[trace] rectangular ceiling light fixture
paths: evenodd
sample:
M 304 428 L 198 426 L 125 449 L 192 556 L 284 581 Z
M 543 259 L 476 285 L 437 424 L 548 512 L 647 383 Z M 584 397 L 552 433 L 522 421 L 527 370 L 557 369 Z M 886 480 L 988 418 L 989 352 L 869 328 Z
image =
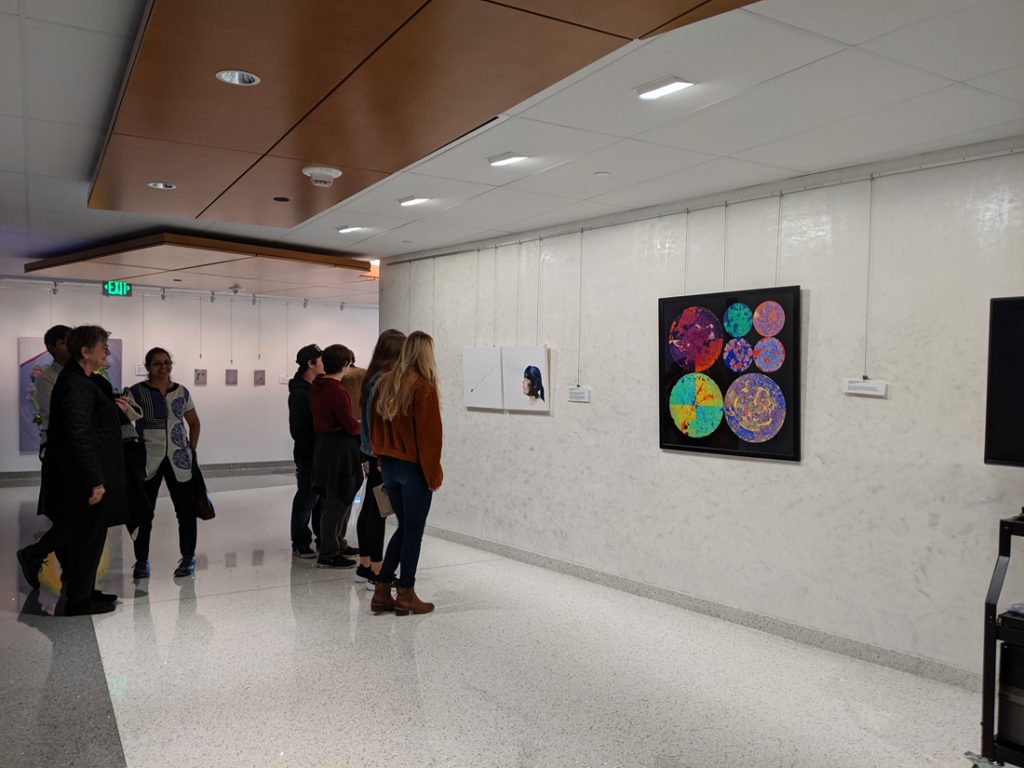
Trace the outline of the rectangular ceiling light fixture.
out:
M 406 207 L 418 205 L 427 202 L 430 198 L 425 198 L 413 196 L 409 196 L 398 200 L 401 206 Z
M 499 167 L 510 165 L 526 160 L 528 157 L 512 152 L 505 152 L 494 156 L 486 158 L 487 162 L 492 166 Z
M 644 100 L 655 100 L 687 88 L 691 87 L 693 83 L 673 75 L 639 86 L 634 89 L 640 98 Z

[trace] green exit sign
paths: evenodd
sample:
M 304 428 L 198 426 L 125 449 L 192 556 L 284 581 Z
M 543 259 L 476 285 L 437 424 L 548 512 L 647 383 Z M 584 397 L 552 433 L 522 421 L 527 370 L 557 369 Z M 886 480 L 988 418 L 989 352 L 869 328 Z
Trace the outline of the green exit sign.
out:
M 110 296 L 127 297 L 132 295 L 132 286 L 129 282 L 110 280 L 102 285 L 102 294 L 105 296 Z

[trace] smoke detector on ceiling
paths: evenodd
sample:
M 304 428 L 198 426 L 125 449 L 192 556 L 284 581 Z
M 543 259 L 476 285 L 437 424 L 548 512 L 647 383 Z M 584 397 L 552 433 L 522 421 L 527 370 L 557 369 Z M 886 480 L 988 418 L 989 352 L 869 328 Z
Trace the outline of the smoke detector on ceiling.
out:
M 311 183 L 317 187 L 330 187 L 336 178 L 342 177 L 342 171 L 338 169 L 330 167 L 314 166 L 309 166 L 302 169 L 302 173 L 310 178 Z

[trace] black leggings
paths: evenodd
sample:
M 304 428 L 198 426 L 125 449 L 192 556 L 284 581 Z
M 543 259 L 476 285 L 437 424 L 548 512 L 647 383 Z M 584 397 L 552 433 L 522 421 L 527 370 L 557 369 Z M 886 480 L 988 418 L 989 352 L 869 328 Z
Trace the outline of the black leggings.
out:
M 143 483 L 150 506 L 151 516 L 140 524 L 134 547 L 136 560 L 148 560 L 153 520 L 152 514 L 155 510 L 157 497 L 161 481 L 166 481 L 178 521 L 180 550 L 182 557 L 194 557 L 197 541 L 197 520 L 191 492 L 191 478 L 184 482 L 177 481 L 169 460 L 165 457 L 155 475 Z
M 369 467 L 363 501 L 357 523 L 357 532 L 360 557 L 369 557 L 372 562 L 382 562 L 383 554 L 385 532 L 385 520 L 380 516 L 377 501 L 373 489 L 382 483 L 382 478 L 377 458 L 363 454 L 362 459 L 369 462 Z

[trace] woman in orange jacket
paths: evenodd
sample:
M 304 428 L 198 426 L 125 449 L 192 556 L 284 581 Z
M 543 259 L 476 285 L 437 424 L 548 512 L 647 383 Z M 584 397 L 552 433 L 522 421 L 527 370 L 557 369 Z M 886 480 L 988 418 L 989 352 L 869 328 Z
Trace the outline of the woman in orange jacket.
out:
M 371 604 L 372 613 L 393 610 L 398 615 L 431 612 L 435 605 L 420 600 L 414 590 L 416 570 L 432 494 L 441 486 L 443 475 L 440 459 L 442 444 L 442 429 L 432 337 L 416 330 L 405 340 L 397 364 L 382 375 L 377 386 L 373 407 L 371 436 L 373 452 L 380 460 L 384 487 L 395 513 L 398 527 L 388 544 Z M 391 582 L 400 563 L 400 568 L 396 599 L 391 597 Z

